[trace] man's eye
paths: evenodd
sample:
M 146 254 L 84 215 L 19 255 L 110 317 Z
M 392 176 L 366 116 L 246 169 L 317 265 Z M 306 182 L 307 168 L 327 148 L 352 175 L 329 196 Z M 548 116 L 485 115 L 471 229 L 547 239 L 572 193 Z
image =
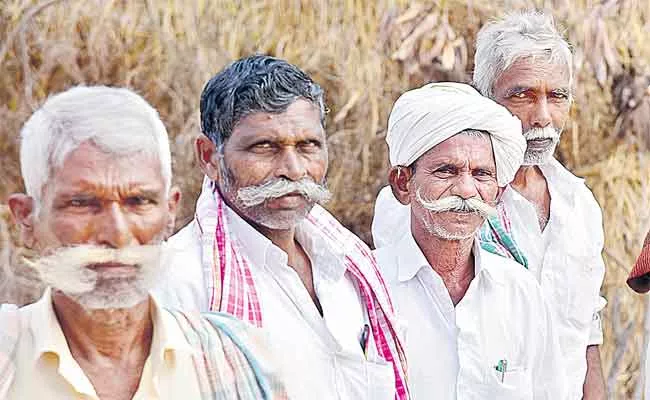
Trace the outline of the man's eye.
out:
M 563 92 L 553 92 L 552 95 L 553 98 L 563 100 L 567 100 L 569 97 L 567 93 Z
M 527 96 L 526 92 L 518 92 L 520 93 L 516 93 L 511 96 L 512 98 L 523 99 L 527 97 Z
M 127 198 L 125 201 L 126 205 L 133 206 L 141 206 L 150 204 L 154 204 L 152 200 L 141 196 L 134 196 Z
M 322 147 L 320 142 L 315 140 L 309 140 L 311 141 L 306 141 L 300 144 L 300 148 L 307 150 L 312 151 L 320 149 Z
M 451 175 L 456 173 L 456 169 L 452 167 L 441 167 L 434 171 L 435 174 L 440 175 Z
M 98 205 L 98 201 L 96 199 L 88 198 L 74 198 L 69 201 L 68 206 L 81 208 L 82 207 L 89 207 Z
M 273 144 L 270 142 L 265 142 L 260 142 L 253 145 L 252 148 L 254 150 L 269 150 L 273 148 Z
M 477 179 L 482 180 L 491 179 L 494 175 L 491 171 L 487 170 L 478 170 L 474 172 L 474 175 Z

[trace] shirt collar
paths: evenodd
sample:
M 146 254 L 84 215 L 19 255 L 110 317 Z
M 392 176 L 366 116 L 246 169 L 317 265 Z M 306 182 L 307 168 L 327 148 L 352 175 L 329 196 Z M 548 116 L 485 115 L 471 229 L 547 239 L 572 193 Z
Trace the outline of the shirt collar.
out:
M 154 329 L 151 348 L 151 358 L 157 361 L 164 362 L 167 352 L 182 352 L 190 354 L 193 350 L 177 323 L 172 315 L 171 315 L 161 307 L 159 302 L 154 295 L 150 295 L 151 300 L 150 304 Z
M 398 268 L 398 280 L 401 282 L 405 282 L 414 278 L 422 267 L 430 268 L 430 265 L 419 246 L 413 237 L 411 231 L 399 241 L 396 247 Z
M 47 354 L 55 354 L 58 358 L 58 371 L 68 382 L 73 383 L 77 392 L 95 396 L 95 390 L 72 355 L 67 342 L 55 313 L 52 301 L 52 290 L 48 287 L 41 298 L 34 304 L 31 316 L 31 323 L 34 340 L 34 363 Z M 153 325 L 153 335 L 150 356 L 157 368 L 163 362 L 168 351 L 181 351 L 191 353 L 192 349 L 172 316 L 163 310 L 153 296 L 150 296 Z
M 584 179 L 578 177 L 574 175 L 569 171 L 558 161 L 552 157 L 547 163 L 539 165 L 540 169 L 547 181 L 549 190 L 551 197 L 551 214 L 557 229 L 566 224 L 567 220 L 564 216 L 568 215 L 575 209 L 578 191 L 584 184 Z M 532 204 L 524 197 L 513 188 L 508 185 L 501 200 L 501 204 L 511 202 L 528 204 Z
M 396 249 L 397 253 L 398 271 L 398 279 L 401 283 L 413 279 L 422 268 L 431 268 L 429 263 L 410 232 L 402 238 L 398 243 Z M 478 239 L 474 239 L 473 250 L 475 273 L 475 278 L 483 273 L 491 278 L 495 278 L 491 268 L 485 265 Z
M 318 274 L 321 279 L 336 282 L 342 278 L 347 268 L 344 261 L 345 257 L 343 249 L 333 247 L 328 239 L 311 222 L 301 221 L 296 228 L 296 239 L 311 259 L 313 272 Z M 239 251 L 243 251 L 254 265 L 263 266 L 269 262 L 270 258 L 274 258 L 284 265 L 289 261 L 286 253 L 278 247 L 246 221 L 227 205 L 225 214 L 228 219 L 230 231 L 242 247 Z
M 575 185 L 584 183 L 584 179 L 576 176 L 563 166 L 558 160 L 551 156 L 551 159 L 546 163 L 539 165 L 540 170 L 541 170 L 545 177 L 551 181 L 560 181 L 563 183 L 565 182 L 570 185 Z

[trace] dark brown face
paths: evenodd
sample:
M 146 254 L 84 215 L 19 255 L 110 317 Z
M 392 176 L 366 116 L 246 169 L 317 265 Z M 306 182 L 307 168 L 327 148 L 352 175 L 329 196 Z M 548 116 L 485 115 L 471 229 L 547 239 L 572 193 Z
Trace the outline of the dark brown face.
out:
M 214 180 L 218 181 L 224 198 L 235 211 L 250 222 L 271 229 L 291 229 L 309 212 L 314 203 L 298 193 L 290 193 L 276 198 L 272 198 L 253 206 L 244 205 L 238 196 L 239 189 L 257 186 L 279 179 L 283 179 L 294 182 L 307 179 L 319 184 L 324 182 L 328 164 L 328 158 L 325 133 L 321 123 L 319 109 L 309 101 L 299 99 L 289 106 L 285 112 L 280 114 L 264 113 L 260 112 L 249 115 L 239 121 L 223 149 L 224 159 L 219 166 L 220 172 L 204 164 L 204 171 Z M 199 144 L 199 157 L 206 161 L 205 150 L 209 144 Z
M 396 175 L 391 171 L 391 186 L 401 203 L 410 204 L 415 228 L 448 239 L 468 238 L 472 236 L 484 221 L 484 217 L 474 212 L 458 212 L 452 211 L 432 212 L 422 204 L 422 199 L 431 202 L 453 196 L 465 199 L 479 199 L 488 204 L 494 205 L 499 191 L 496 176 L 496 168 L 490 138 L 459 134 L 437 145 L 417 160 L 414 173 L 410 172 L 407 181 L 399 182 Z
M 496 101 L 504 106 L 521 120 L 524 134 L 528 145 L 524 160 L 524 164 L 537 164 L 542 163 L 552 156 L 553 152 L 559 141 L 560 134 L 569 115 L 570 103 L 570 77 L 566 66 L 559 64 L 553 64 L 543 60 L 534 60 L 530 58 L 524 58 L 516 61 L 503 73 L 495 83 L 493 89 Z
M 120 248 L 151 243 L 170 233 L 181 192 L 174 188 L 168 197 L 158 159 L 145 155 L 135 155 L 128 157 L 118 157 L 104 153 L 92 143 L 84 143 L 71 153 L 60 168 L 56 169 L 44 188 L 37 215 L 33 215 L 34 203 L 25 195 L 14 195 L 10 201 L 12 211 L 21 224 L 26 242 L 43 254 L 63 246 L 89 244 L 112 248 Z

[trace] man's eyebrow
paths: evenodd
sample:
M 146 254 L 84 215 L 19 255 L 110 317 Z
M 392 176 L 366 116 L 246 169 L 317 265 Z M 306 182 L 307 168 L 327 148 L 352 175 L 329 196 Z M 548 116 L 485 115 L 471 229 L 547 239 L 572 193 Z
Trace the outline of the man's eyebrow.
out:
M 508 97 L 525 92 L 531 89 L 529 88 L 531 87 L 523 86 L 516 86 L 507 90 L 505 94 L 505 97 Z
M 153 198 L 159 197 L 161 191 L 159 190 L 154 189 L 150 188 L 135 188 L 131 189 L 128 189 L 124 190 L 124 194 L 128 196 L 137 196 Z
M 553 93 L 555 93 L 562 94 L 567 96 L 570 94 L 570 90 L 569 89 L 565 87 L 560 87 L 562 88 L 556 88 L 550 91 Z

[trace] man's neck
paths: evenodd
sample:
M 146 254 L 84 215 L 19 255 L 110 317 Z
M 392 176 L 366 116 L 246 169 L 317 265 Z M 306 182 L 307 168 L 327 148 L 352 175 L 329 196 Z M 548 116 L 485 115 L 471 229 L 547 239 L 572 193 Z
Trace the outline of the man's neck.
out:
M 275 245 L 284 251 L 287 255 L 287 262 L 288 266 L 295 270 L 312 299 L 317 310 L 322 316 L 322 307 L 315 291 L 312 266 L 310 258 L 305 251 L 296 238 L 296 231 L 295 227 L 289 230 L 273 230 L 263 227 L 257 229 Z
M 551 199 L 547 181 L 539 166 L 532 165 L 530 166 L 522 166 L 518 171 L 513 181 L 510 185 L 515 190 L 534 205 L 537 216 L 540 229 L 543 232 L 550 218 L 550 209 Z
M 74 358 L 83 360 L 89 363 L 100 362 L 104 363 L 109 362 L 117 364 L 135 359 L 145 360 L 149 354 L 153 333 L 153 325 L 149 299 L 129 309 L 88 310 L 69 297 L 58 291 L 54 291 L 52 299 L 55 313 Z
M 473 251 L 474 241 L 473 237 L 461 240 L 446 240 L 433 235 L 426 231 L 413 234 L 416 242 L 422 251 L 429 264 L 432 268 L 442 279 L 449 293 L 454 305 L 457 305 L 465 295 L 474 276 L 475 270 Z
M 146 361 L 150 353 L 153 334 L 153 325 L 149 299 L 129 309 L 99 310 L 88 310 L 69 297 L 59 291 L 55 291 L 52 299 L 55 313 L 67 342 L 70 352 L 90 381 L 100 399 L 113 400 L 123 400 L 132 399 L 138 389 Z
M 271 241 L 274 245 L 278 247 L 284 251 L 289 255 L 294 254 L 298 245 L 296 241 L 295 234 L 295 227 L 291 229 L 281 230 L 277 230 L 271 229 L 261 226 L 256 226 L 257 230 L 264 236 Z
M 544 175 L 538 165 L 522 165 L 519 169 L 510 185 L 519 192 L 525 192 L 527 188 L 531 185 L 535 185 L 541 181 L 545 181 Z

